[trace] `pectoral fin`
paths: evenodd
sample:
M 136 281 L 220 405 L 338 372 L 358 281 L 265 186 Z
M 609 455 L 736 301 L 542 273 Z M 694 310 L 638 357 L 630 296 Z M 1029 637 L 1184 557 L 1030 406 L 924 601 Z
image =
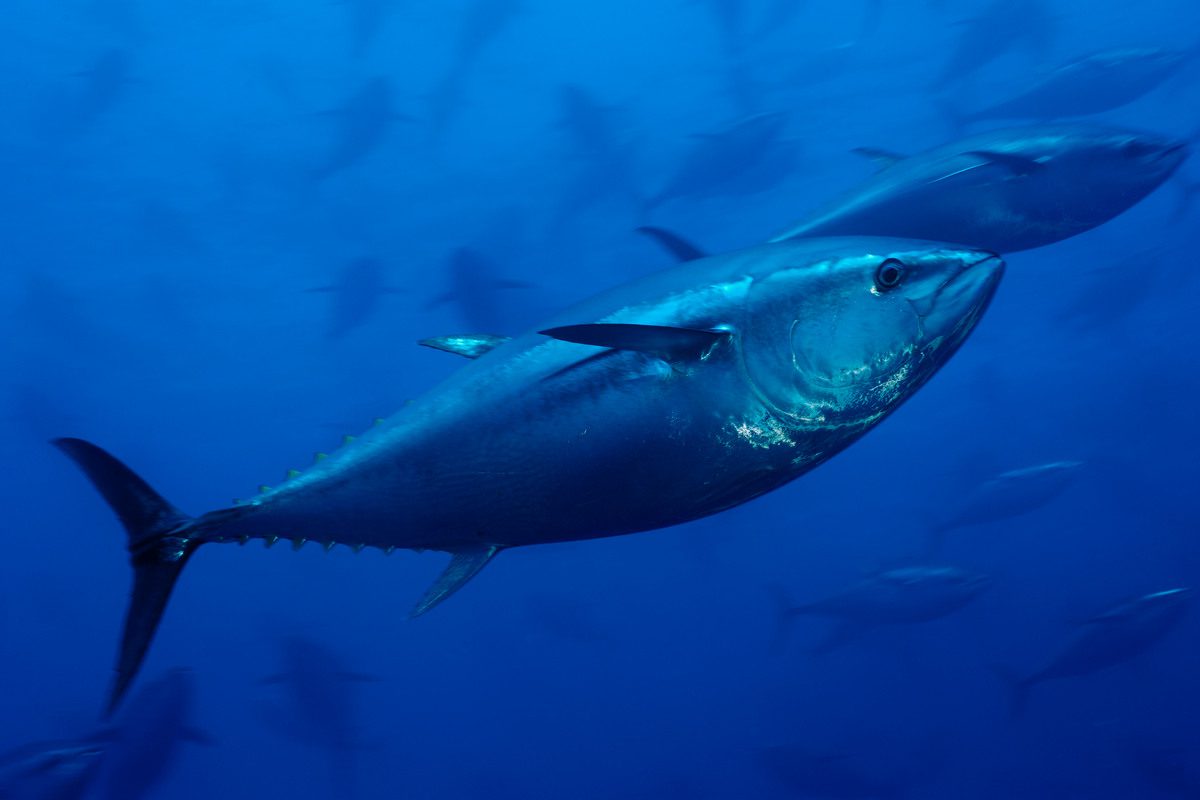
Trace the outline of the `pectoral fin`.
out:
M 419 340 L 419 345 L 459 355 L 467 358 L 474 359 L 485 354 L 500 345 L 510 340 L 511 337 L 487 334 L 465 334 L 436 337 Z
M 455 552 L 449 564 L 435 582 L 426 592 L 410 614 L 410 618 L 414 618 L 425 613 L 440 603 L 459 589 L 478 573 L 499 551 L 500 547 L 492 545 Z
M 622 350 L 632 350 L 658 356 L 668 361 L 705 358 L 716 345 L 728 338 L 729 333 L 725 331 L 650 325 L 599 323 L 558 327 L 539 332 L 544 335 L 564 341 Z
M 708 254 L 696 245 L 671 231 L 655 226 L 642 226 L 635 229 L 635 231 L 653 239 L 681 263 L 705 258 Z

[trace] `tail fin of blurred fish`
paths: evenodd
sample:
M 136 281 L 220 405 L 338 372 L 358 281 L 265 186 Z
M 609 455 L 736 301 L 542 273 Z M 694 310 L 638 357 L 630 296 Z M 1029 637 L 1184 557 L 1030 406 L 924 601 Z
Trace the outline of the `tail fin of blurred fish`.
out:
M 1191 211 L 1194 205 L 1196 195 L 1200 192 L 1200 182 L 1193 183 L 1184 181 L 1180 183 L 1180 186 L 1177 203 L 1173 214 L 1172 221 L 1177 223 L 1185 219 Z
M 52 442 L 77 464 L 116 514 L 127 532 L 130 559 L 134 572 L 133 587 L 126 615 L 116 670 L 116 677 L 106 712 L 109 716 L 118 706 L 137 673 L 155 633 L 177 578 L 199 543 L 189 536 L 194 521 L 174 507 L 129 468 L 106 451 L 82 439 L 60 438 Z
M 799 604 L 794 603 L 784 588 L 776 584 L 768 588 L 774 607 L 774 627 L 770 649 L 771 655 L 781 655 L 786 649 L 792 624 L 796 617 L 815 612 L 815 604 Z
M 957 102 L 943 94 L 939 94 L 933 97 L 939 112 L 949 131 L 951 138 L 958 138 L 965 134 L 967 128 L 973 118 L 971 114 L 963 111 Z
M 993 664 L 992 670 L 1008 688 L 1009 698 L 1010 718 L 1016 719 L 1022 716 L 1027 706 L 1031 688 L 1034 682 L 1028 678 L 1023 677 L 1008 667 Z

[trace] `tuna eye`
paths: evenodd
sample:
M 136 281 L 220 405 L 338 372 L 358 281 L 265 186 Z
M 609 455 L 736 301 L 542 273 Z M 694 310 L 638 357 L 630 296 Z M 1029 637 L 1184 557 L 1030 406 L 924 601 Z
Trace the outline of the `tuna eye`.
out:
M 892 289 L 899 285 L 903 277 L 905 268 L 902 262 L 895 259 L 888 259 L 881 263 L 877 270 L 875 277 L 875 286 L 880 291 L 887 291 Z

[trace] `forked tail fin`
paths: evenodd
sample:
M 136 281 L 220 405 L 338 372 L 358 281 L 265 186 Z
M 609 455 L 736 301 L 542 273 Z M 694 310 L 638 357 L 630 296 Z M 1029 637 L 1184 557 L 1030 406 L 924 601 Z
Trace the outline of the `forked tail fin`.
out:
M 187 560 L 200 544 L 188 535 L 192 520 L 174 507 L 124 464 L 104 450 L 88 442 L 73 438 L 60 438 L 52 442 L 77 464 L 110 506 L 126 529 L 131 562 L 134 572 L 133 588 L 126 615 L 116 670 L 116 676 L 107 709 L 109 715 L 115 710 L 137 674 L 160 621 L 174 585 Z
M 1036 677 L 1026 678 L 1003 666 L 993 665 L 992 670 L 1005 684 L 1009 693 L 1009 709 L 1011 719 L 1017 719 L 1023 715 L 1027 705 L 1031 689 L 1036 681 Z

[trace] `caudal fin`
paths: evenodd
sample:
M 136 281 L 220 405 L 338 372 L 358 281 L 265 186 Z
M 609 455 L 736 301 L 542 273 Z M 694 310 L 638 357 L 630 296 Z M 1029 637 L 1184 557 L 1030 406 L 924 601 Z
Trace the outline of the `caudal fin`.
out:
M 111 714 L 119 704 L 137 674 L 160 621 L 173 587 L 186 562 L 200 543 L 187 536 L 192 520 L 175 508 L 130 469 L 106 451 L 88 442 L 73 438 L 60 438 L 52 442 L 76 463 L 110 506 L 125 528 L 134 578 L 107 713 Z
M 786 651 L 789 641 L 792 627 L 796 617 L 806 612 L 806 608 L 795 604 L 782 586 L 772 585 L 768 587 L 774 609 L 774 623 L 772 637 L 770 645 L 770 652 L 773 657 L 781 655 Z
M 1034 679 L 1022 677 L 1006 667 L 993 666 L 993 672 L 1005 683 L 1009 690 L 1010 717 L 1014 719 L 1021 717 L 1027 705 L 1031 689 L 1035 683 Z

